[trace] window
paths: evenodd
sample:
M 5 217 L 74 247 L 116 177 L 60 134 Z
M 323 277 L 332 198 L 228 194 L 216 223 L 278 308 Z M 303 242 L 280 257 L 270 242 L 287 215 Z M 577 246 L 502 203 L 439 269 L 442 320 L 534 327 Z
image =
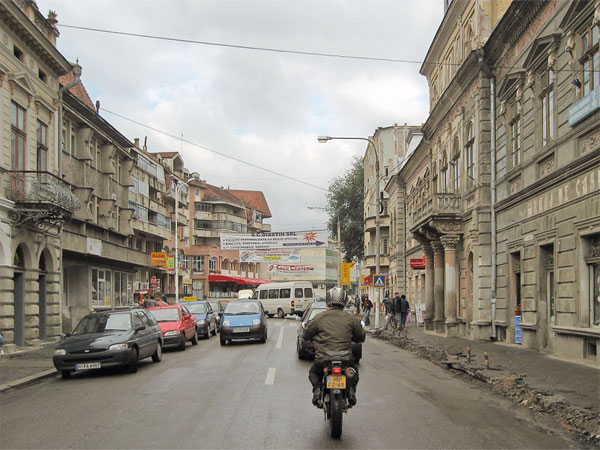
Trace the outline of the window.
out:
M 195 209 L 196 211 L 207 212 L 212 212 L 213 210 L 213 204 L 201 202 L 196 202 L 195 205 Z
M 305 298 L 312 298 L 313 296 L 312 289 L 310 288 L 305 288 L 304 290 Z
M 25 170 L 25 149 L 26 131 L 25 126 L 26 110 L 16 103 L 11 101 L 11 170 Z
M 212 272 L 216 272 L 217 270 L 217 262 L 216 258 L 211 258 L 209 262 L 209 271 Z
M 195 255 L 193 256 L 192 265 L 192 270 L 195 272 L 199 272 L 204 273 L 205 269 L 204 264 L 204 256 L 199 256 Z
M 458 137 L 455 137 L 453 144 L 452 151 L 452 155 L 453 159 L 452 164 L 452 176 L 453 186 L 454 192 L 460 192 L 461 182 L 461 157 L 460 146 L 459 142 Z
M 188 270 L 189 270 L 190 266 L 189 261 L 190 261 L 189 256 L 184 254 L 183 257 L 183 269 Z
M 44 172 L 48 170 L 47 164 L 48 146 L 48 129 L 47 125 L 42 122 L 38 120 L 37 125 L 37 172 Z
M 275 299 L 279 298 L 279 289 L 270 289 L 269 292 L 269 299 Z
M 593 326 L 600 326 L 600 262 L 590 265 L 590 269 L 592 273 L 592 285 L 591 289 L 593 297 L 593 304 L 591 313 L 592 323 Z
M 92 280 L 91 303 L 91 307 L 98 307 L 111 306 L 111 272 L 107 270 L 98 269 L 92 268 Z
M 46 83 L 47 79 L 47 75 L 46 74 L 43 70 L 39 69 L 38 72 L 38 76 L 41 81 L 45 83 Z
M 596 25 L 582 33 L 582 57 L 580 61 L 582 70 L 582 95 L 584 96 L 589 93 L 594 89 L 600 86 L 600 56 L 599 41 L 600 25 Z
M 302 298 L 303 296 L 303 289 L 301 288 L 295 288 L 295 298 Z
M 18 47 L 15 44 L 13 47 L 13 55 L 22 62 L 23 62 L 24 58 L 24 54 L 22 50 Z
M 133 305 L 134 301 L 133 294 L 133 274 L 124 272 L 114 272 L 114 284 L 115 306 L 124 306 Z
M 517 167 L 521 162 L 522 157 L 521 154 L 521 118 L 520 114 L 521 110 L 521 105 L 519 101 L 515 101 L 511 106 L 511 118 L 509 123 L 510 133 L 510 163 L 511 167 Z
M 447 192 L 448 190 L 448 162 L 446 153 L 444 152 L 442 159 L 440 169 L 441 167 L 440 188 L 440 192 Z
M 260 292 L 260 299 L 267 299 L 268 297 L 268 292 L 267 290 L 263 290 L 261 291 Z
M 542 145 L 544 146 L 550 143 L 554 138 L 554 98 L 553 83 L 554 73 L 552 69 L 548 69 L 542 74 L 541 79 L 542 91 L 540 96 L 541 102 L 542 122 Z
M 554 266 L 554 245 L 547 245 L 541 247 L 540 257 L 543 269 L 542 272 L 543 279 L 541 280 L 542 286 L 542 298 L 545 297 L 546 303 L 546 310 L 547 324 L 556 325 L 555 285 Z
M 465 149 L 466 162 L 466 166 L 467 184 L 469 187 L 473 185 L 475 180 L 475 176 L 474 145 L 474 138 L 473 127 L 472 123 L 469 123 L 467 129 Z
M 287 299 L 291 297 L 291 289 L 287 288 L 285 289 L 281 289 L 280 292 L 280 298 L 285 299 Z
M 388 240 L 389 239 L 385 238 L 383 239 L 382 252 L 385 255 L 387 255 L 388 251 Z

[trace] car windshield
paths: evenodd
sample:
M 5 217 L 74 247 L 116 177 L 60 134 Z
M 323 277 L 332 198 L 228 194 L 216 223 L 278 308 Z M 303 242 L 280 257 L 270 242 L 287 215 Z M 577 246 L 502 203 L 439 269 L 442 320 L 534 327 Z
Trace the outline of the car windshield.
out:
M 258 304 L 254 302 L 234 302 L 227 303 L 224 314 L 229 315 L 256 314 L 260 312 Z
M 219 303 L 217 302 L 209 302 L 213 310 L 213 311 L 217 312 L 221 310 Z
M 100 314 L 84 317 L 78 324 L 73 333 L 78 335 L 104 332 L 117 330 L 122 331 L 127 331 L 132 329 L 131 318 L 130 313 L 125 314 Z
M 327 310 L 323 308 L 312 308 L 309 314 L 308 320 L 311 320 L 319 314 Z
M 204 304 L 188 304 L 187 307 L 192 314 L 205 314 L 206 312 L 206 305 Z
M 150 309 L 149 312 L 151 312 L 158 322 L 168 322 L 179 321 L 180 319 L 179 313 L 177 308 L 161 308 L 157 309 Z

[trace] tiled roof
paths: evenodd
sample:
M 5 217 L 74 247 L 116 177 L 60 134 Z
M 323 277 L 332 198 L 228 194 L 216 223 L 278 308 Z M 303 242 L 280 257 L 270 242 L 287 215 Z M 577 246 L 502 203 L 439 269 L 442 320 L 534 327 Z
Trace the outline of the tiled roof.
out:
M 244 208 L 246 206 L 242 200 L 238 197 L 234 195 L 227 190 L 211 185 L 202 181 L 191 181 L 190 185 L 199 187 L 205 190 L 202 200 L 207 201 L 226 201 Z
M 97 111 L 85 88 L 81 80 L 77 84 L 70 88 L 69 91 L 90 108 L 94 111 Z M 72 72 L 66 74 L 59 77 L 59 81 L 61 85 L 65 86 L 74 81 L 74 76 Z
M 237 190 L 229 189 L 228 191 L 238 197 L 246 204 L 250 207 L 261 212 L 265 218 L 271 218 L 271 213 L 266 200 L 262 191 Z

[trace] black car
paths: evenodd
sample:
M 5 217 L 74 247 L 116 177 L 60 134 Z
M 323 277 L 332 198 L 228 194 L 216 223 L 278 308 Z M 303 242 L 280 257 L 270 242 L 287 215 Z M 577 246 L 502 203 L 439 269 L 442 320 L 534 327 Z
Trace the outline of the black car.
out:
M 214 312 L 210 303 L 206 301 L 195 301 L 191 302 L 186 302 L 185 305 L 192 314 L 196 320 L 196 324 L 197 334 L 203 336 L 207 339 L 210 339 L 211 332 L 214 337 L 217 334 L 218 328 L 217 322 L 218 318 L 217 314 Z
M 322 312 L 327 310 L 326 302 L 322 301 L 313 301 L 306 309 L 301 319 L 301 323 L 298 327 L 297 338 L 297 351 L 299 359 L 314 358 L 315 353 L 314 342 L 305 340 L 304 337 L 304 332 L 309 322 Z M 357 364 L 362 357 L 362 343 L 358 343 L 352 342 L 352 352 L 354 358 Z M 353 314 L 352 310 L 346 309 L 344 310 L 350 314 Z
M 213 311 L 217 316 L 217 331 L 219 328 L 220 324 L 222 315 L 224 308 L 221 302 L 220 301 L 216 301 L 210 300 L 211 301 L 207 301 L 210 305 Z
M 54 352 L 53 361 L 54 365 L 61 373 L 63 378 L 69 378 L 73 371 L 124 366 L 132 373 L 137 371 L 139 360 L 149 357 L 155 362 L 161 362 L 163 340 L 160 328 L 155 318 L 149 313 L 142 309 L 132 309 L 130 310 L 116 310 L 96 312 L 91 313 L 82 318 L 72 333 L 66 335 L 58 344 Z

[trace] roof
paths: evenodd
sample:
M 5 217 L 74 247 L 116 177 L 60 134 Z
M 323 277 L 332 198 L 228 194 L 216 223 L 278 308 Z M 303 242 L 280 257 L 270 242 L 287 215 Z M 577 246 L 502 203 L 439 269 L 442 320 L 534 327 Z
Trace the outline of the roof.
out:
M 237 190 L 229 189 L 227 190 L 239 198 L 248 206 L 256 210 L 260 211 L 263 215 L 263 217 L 268 218 L 272 217 L 271 213 L 266 200 L 262 191 Z
M 204 201 L 225 201 L 241 207 L 245 207 L 244 202 L 238 197 L 234 195 L 230 192 L 226 190 L 209 184 L 203 181 L 194 181 L 190 183 L 193 186 L 197 186 L 205 190 L 204 195 L 202 199 Z
M 77 84 L 70 88 L 69 91 L 80 100 L 87 106 L 94 111 L 97 111 L 85 88 L 81 80 Z M 72 72 L 66 74 L 59 77 L 59 81 L 61 85 L 65 86 L 74 81 L 74 76 Z
M 180 153 L 176 152 L 156 152 L 155 154 L 159 155 L 164 158 L 171 158 L 176 156 Z

